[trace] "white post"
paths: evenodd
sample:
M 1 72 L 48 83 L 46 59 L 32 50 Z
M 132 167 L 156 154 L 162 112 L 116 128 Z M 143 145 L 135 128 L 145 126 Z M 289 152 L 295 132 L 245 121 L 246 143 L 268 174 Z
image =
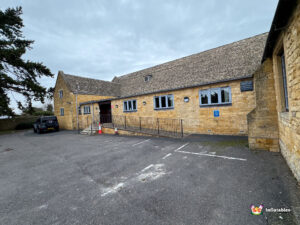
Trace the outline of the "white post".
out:
M 77 91 L 76 93 L 76 113 L 77 125 L 77 129 L 79 132 L 79 126 L 78 113 L 78 106 L 77 95 Z
M 92 125 L 93 127 L 94 119 L 94 104 L 92 102 Z

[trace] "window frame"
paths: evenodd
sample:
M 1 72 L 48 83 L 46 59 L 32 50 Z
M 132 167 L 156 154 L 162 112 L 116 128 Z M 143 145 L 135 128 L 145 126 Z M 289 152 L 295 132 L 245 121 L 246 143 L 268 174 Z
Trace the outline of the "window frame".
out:
M 154 96 L 153 99 L 153 105 L 155 110 L 159 110 L 174 109 L 174 95 L 172 94 L 169 94 L 167 95 Z M 172 106 L 169 106 L 169 103 L 168 98 L 171 97 L 172 101 Z M 165 98 L 165 107 L 162 107 L 162 98 Z M 157 108 L 156 104 L 156 101 L 157 97 L 159 100 L 159 105 Z
M 136 112 L 137 110 L 137 101 L 136 99 L 133 99 L 129 100 L 124 100 L 123 103 L 123 112 Z M 133 101 L 134 103 L 135 101 L 135 109 L 134 106 Z M 129 105 L 131 105 L 131 109 L 130 110 Z
M 280 63 L 282 79 L 283 96 L 284 100 L 284 108 L 287 113 L 289 110 L 288 89 L 287 81 L 286 70 L 286 66 L 284 50 L 281 55 L 280 53 Z
M 60 108 L 60 116 L 64 116 L 64 108 Z
M 210 105 L 210 99 L 209 95 L 210 97 L 210 93 L 209 89 L 204 89 L 206 90 L 200 90 L 199 93 L 199 102 L 201 106 L 205 106 Z M 204 93 L 208 96 L 208 99 L 207 103 L 203 104 L 205 103 L 202 103 L 202 101 L 201 94 Z
M 200 107 L 220 106 L 231 105 L 232 105 L 232 99 L 231 88 L 230 86 L 226 86 L 224 87 L 212 88 L 199 90 L 199 103 Z M 229 101 L 227 102 L 222 102 L 222 95 L 221 97 L 222 90 L 227 90 L 225 89 L 229 89 Z M 218 95 L 218 103 L 211 103 L 211 95 L 212 91 L 216 91 Z M 201 94 L 204 93 L 208 96 L 208 102 L 207 104 L 203 104 L 202 101 Z
M 63 90 L 59 90 L 59 98 L 62 99 L 63 97 Z
M 83 108 L 83 113 L 84 115 L 89 114 L 91 114 L 91 109 L 90 105 L 85 105 Z M 86 110 L 87 109 L 89 110 Z
M 209 90 L 210 94 L 209 95 L 209 102 L 211 105 L 215 105 L 220 103 L 221 101 L 221 89 L 219 88 L 212 88 L 210 89 Z M 212 99 L 212 92 L 216 92 L 218 96 L 218 102 L 216 103 L 211 103 Z

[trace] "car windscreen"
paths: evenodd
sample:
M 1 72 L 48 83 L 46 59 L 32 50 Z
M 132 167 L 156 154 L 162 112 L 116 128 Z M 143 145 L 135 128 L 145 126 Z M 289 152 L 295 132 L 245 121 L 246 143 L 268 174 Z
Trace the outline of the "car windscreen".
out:
M 53 121 L 57 121 L 57 118 L 55 117 L 44 117 L 43 119 L 42 117 L 42 122 Z

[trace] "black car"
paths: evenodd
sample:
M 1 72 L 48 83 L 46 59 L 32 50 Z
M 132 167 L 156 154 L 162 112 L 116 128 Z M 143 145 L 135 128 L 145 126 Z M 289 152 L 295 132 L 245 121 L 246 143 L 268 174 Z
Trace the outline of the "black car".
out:
M 44 116 L 39 118 L 38 118 L 36 122 L 33 124 L 33 128 L 35 133 L 39 133 L 52 130 L 55 131 L 59 131 L 59 126 L 58 121 L 56 116 Z

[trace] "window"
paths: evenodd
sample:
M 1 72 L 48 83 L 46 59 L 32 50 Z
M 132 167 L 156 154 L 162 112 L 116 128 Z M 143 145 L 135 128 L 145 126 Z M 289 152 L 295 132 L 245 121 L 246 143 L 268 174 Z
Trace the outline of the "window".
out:
M 145 82 L 147 82 L 151 80 L 152 76 L 153 75 L 147 75 L 143 78 L 145 78 Z
M 60 90 L 59 93 L 59 98 L 63 98 L 63 90 Z
M 230 103 L 231 101 L 231 91 L 230 87 L 225 87 L 227 88 L 221 88 L 221 103 Z
M 161 96 L 155 96 L 154 99 L 154 109 L 169 109 L 174 107 L 174 100 L 173 95 L 165 95 Z
M 137 107 L 136 100 L 126 100 L 128 101 L 124 101 L 123 104 L 124 106 L 123 111 L 126 112 L 130 112 L 137 111 Z
M 168 95 L 167 97 L 167 101 L 168 107 L 173 107 L 173 96 L 172 95 Z
M 159 101 L 160 98 L 159 97 L 155 97 L 155 103 L 154 108 L 160 108 L 160 99 Z
M 220 88 L 214 88 L 210 89 L 202 90 L 199 91 L 199 96 L 200 106 L 220 105 L 222 105 L 231 104 L 231 88 L 229 87 L 222 87 Z
M 133 107 L 132 109 L 132 102 L 130 101 L 128 101 L 128 111 L 132 111 Z
M 60 108 L 60 116 L 64 116 L 64 108 Z
M 211 104 L 218 104 L 219 102 L 219 95 L 220 97 L 219 89 L 212 89 L 211 88 L 210 93 Z
M 90 108 L 90 106 L 84 106 L 84 114 L 90 114 L 91 113 Z
M 201 105 L 205 105 L 209 104 L 209 100 L 208 102 L 209 96 L 209 90 L 203 90 L 205 91 L 200 91 L 200 103 Z
M 285 59 L 284 52 L 281 56 L 281 62 L 282 76 L 283 84 L 284 94 L 285 110 L 288 111 L 289 111 L 288 94 L 287 85 L 286 72 Z
M 166 108 L 167 106 L 166 100 L 166 96 L 161 96 L 161 106 L 162 108 Z

